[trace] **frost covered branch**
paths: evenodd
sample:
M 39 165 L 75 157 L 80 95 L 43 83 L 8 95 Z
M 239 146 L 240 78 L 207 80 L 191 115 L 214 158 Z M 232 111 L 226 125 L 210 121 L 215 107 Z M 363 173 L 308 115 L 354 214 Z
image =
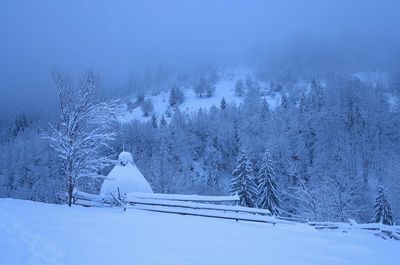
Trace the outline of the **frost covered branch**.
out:
M 119 101 L 103 102 L 98 102 L 97 92 L 99 85 L 100 77 L 98 73 L 88 72 L 84 75 L 76 92 L 72 89 L 71 82 L 64 73 L 57 70 L 53 70 L 52 75 L 56 85 L 58 92 L 60 104 L 60 111 L 58 120 L 56 125 L 50 124 L 51 132 L 43 137 L 49 140 L 49 144 L 58 154 L 62 161 L 61 172 L 65 178 L 67 184 L 68 204 L 71 205 L 73 200 L 72 193 L 78 179 L 84 177 L 98 177 L 97 171 L 109 165 L 114 161 L 109 157 L 114 153 L 109 143 L 113 141 L 117 135 L 113 125 L 119 110 Z

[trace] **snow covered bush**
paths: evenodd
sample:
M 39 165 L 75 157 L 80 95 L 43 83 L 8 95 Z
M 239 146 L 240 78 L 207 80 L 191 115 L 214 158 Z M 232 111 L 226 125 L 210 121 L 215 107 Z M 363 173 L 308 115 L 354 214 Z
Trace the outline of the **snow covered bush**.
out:
M 128 204 L 127 197 L 125 193 L 121 193 L 120 189 L 118 188 L 116 192 L 111 192 L 110 195 L 111 202 L 111 206 L 116 207 L 121 207 L 125 212 L 128 207 Z

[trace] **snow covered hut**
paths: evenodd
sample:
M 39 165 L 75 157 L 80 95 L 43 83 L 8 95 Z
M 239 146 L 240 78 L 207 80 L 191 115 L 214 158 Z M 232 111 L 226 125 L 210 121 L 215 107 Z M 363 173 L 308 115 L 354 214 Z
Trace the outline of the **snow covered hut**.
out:
M 124 193 L 136 192 L 153 193 L 152 188 L 139 170 L 134 163 L 131 153 L 123 151 L 119 156 L 117 163 L 104 181 L 101 188 L 100 195 L 108 195 L 112 192 L 116 192 L 118 188 Z

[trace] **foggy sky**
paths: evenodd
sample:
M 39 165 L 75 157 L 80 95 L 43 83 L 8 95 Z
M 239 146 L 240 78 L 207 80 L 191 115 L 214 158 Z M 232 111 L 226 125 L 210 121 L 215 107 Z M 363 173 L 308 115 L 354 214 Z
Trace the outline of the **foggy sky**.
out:
M 183 69 L 202 64 L 248 63 L 252 60 L 261 60 L 271 52 L 295 46 L 302 40 L 317 43 L 339 51 L 360 51 L 361 56 L 380 59 L 392 56 L 389 52 L 399 48 L 400 30 L 400 1 L 337 0 L 247 1 L 183 1 L 170 0 L 158 1 L 148 0 L 144 1 L 68 0 L 41 0 L 35 1 L 1 0 L 0 8 L 0 112 L 7 113 L 14 110 L 28 109 L 34 106 L 51 109 L 54 104 L 54 89 L 49 72 L 50 66 L 58 66 L 75 76 L 89 68 L 102 72 L 105 85 L 124 84 L 130 72 L 153 67 L 161 64 Z

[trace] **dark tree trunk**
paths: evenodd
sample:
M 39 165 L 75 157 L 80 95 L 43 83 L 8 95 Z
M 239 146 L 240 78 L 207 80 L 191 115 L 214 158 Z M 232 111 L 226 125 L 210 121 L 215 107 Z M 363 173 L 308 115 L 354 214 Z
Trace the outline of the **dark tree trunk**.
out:
M 67 200 L 68 205 L 70 208 L 73 203 L 73 190 L 74 188 L 72 183 L 70 182 L 69 181 L 67 188 L 68 197 Z

